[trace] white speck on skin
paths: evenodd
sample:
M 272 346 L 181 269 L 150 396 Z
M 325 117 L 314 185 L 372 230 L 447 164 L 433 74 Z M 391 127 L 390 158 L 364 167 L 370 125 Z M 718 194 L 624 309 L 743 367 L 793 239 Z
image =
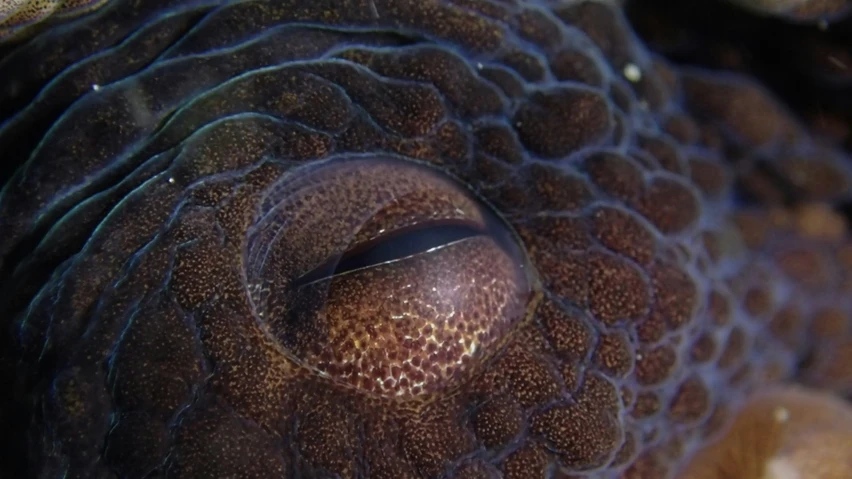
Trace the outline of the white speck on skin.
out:
M 100 85 L 96 84 L 92 84 L 92 90 L 97 92 L 98 91 L 101 89 Z
M 637 65 L 632 63 L 629 63 L 624 66 L 623 70 L 623 74 L 628 81 L 635 83 L 641 80 L 642 76 L 641 69 Z
M 478 70 L 482 70 L 484 67 L 484 66 L 481 62 L 477 62 L 476 67 Z
M 785 423 L 789 420 L 790 416 L 789 410 L 783 407 L 777 407 L 773 413 L 773 417 L 777 423 Z
M 771 458 L 766 464 L 766 468 L 763 479 L 802 479 L 801 475 L 794 465 L 784 458 Z
M 173 177 L 169 177 L 171 178 L 168 178 L 168 183 L 173 184 L 175 183 L 175 179 Z

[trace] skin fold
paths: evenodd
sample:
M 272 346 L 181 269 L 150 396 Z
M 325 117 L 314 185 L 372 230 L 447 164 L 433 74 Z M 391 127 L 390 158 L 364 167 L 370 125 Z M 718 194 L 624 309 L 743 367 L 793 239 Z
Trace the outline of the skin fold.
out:
M 628 2 L 625 8 L 630 23 L 650 49 L 675 62 L 740 73 L 752 77 L 776 94 L 807 123 L 810 130 L 825 140 L 835 142 L 849 150 L 852 140 L 850 132 L 852 104 L 852 73 L 849 46 L 852 42 L 852 18 L 848 15 L 827 15 L 811 21 L 799 21 L 788 16 L 755 15 L 752 11 L 724 2 L 689 0 L 674 3 L 658 0 Z
M 852 191 L 849 156 L 824 140 L 764 87 L 743 75 L 675 65 L 649 51 L 634 33 L 617 2 L 480 0 L 214 1 L 115 1 L 75 5 L 77 16 L 44 18 L 0 42 L 0 170 L 7 181 L 0 195 L 0 304 L 2 331 L 0 418 L 9 425 L 1 466 L 13 477 L 550 478 L 772 477 L 784 465 L 807 477 L 844 477 L 843 459 L 813 444 L 850 439 L 813 410 L 830 403 L 841 417 L 852 389 L 852 245 L 843 211 Z M 744 441 L 756 445 L 737 471 L 715 468 Z M 764 424 L 781 424 L 789 442 L 771 442 Z M 788 415 L 779 423 L 764 413 L 780 408 Z M 25 7 L 5 1 L 3 14 Z

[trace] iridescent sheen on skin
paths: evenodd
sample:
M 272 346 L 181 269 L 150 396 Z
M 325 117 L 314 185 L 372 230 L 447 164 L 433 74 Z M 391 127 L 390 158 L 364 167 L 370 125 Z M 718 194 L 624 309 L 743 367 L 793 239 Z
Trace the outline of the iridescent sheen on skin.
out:
M 29 436 L 26 453 L 13 458 L 32 475 L 80 477 L 347 477 L 402 478 L 673 477 L 721 433 L 754 392 L 771 384 L 798 382 L 840 393 L 852 391 L 852 247 L 844 224 L 828 232 L 812 227 L 814 211 L 839 221 L 831 208 L 851 192 L 848 157 L 812 138 L 804 125 L 758 85 L 741 76 L 676 68 L 645 50 L 613 3 L 590 1 L 377 1 L 110 2 L 95 13 L 6 49 L 0 62 L 0 149 L 9 165 L 23 165 L 0 194 L 2 311 L 12 334 L 2 373 L 19 378 L 14 394 L 0 405 Z

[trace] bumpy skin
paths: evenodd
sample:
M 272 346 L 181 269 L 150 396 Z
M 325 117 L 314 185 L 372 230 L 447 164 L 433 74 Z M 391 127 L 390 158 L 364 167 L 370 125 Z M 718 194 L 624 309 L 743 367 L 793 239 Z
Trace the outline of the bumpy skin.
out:
M 843 146 L 849 151 L 852 146 L 852 55 L 848 47 L 852 42 L 852 19 L 849 15 L 826 19 L 823 23 L 791 22 L 783 17 L 754 15 L 751 11 L 720 1 L 686 0 L 675 2 L 664 0 L 639 0 L 627 3 L 625 10 L 631 25 L 650 49 L 674 61 L 713 69 L 738 72 L 752 77 L 781 97 L 785 104 L 806 120 L 811 129 Z
M 750 392 L 766 383 L 796 380 L 838 392 L 852 391 L 852 250 L 844 225 L 829 229 L 813 221 L 851 192 L 847 157 L 814 143 L 800 124 L 760 88 L 742 78 L 675 69 L 642 49 L 615 7 L 598 2 L 426 1 L 279 1 L 236 2 L 115 1 L 91 15 L 11 49 L 0 63 L 0 146 L 7 168 L 22 164 L 0 198 L 3 317 L 12 336 L 5 371 L 18 379 L 6 409 L 26 431 L 27 454 L 16 454 L 20 474 L 35 477 L 432 477 L 475 478 L 596 477 L 656 478 L 670 476 L 717 432 Z M 463 233 L 461 238 L 407 257 L 329 277 L 321 272 L 411 227 Z
M 108 0 L 0 0 L 0 40 L 8 41 L 23 37 L 33 31 L 47 27 L 52 21 L 60 21 L 87 13 L 97 9 Z

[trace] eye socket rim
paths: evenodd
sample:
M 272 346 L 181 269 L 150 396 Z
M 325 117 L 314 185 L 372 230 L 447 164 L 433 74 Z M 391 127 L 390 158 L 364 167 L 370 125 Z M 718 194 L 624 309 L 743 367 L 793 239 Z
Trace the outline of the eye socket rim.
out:
M 450 302 L 438 301 L 437 317 L 423 316 L 423 309 L 412 311 L 414 320 L 437 324 L 448 319 L 474 318 L 479 321 L 476 311 L 480 308 L 496 307 L 495 314 L 484 314 L 482 325 L 470 330 L 470 326 L 461 326 L 460 333 L 478 331 L 468 342 L 479 343 L 475 363 L 468 363 L 450 383 L 447 378 L 416 393 L 407 393 L 398 399 L 413 399 L 421 394 L 431 395 L 439 390 L 444 391 L 466 383 L 470 374 L 479 369 L 474 365 L 498 353 L 502 344 L 514 335 L 520 325 L 528 322 L 540 291 L 539 283 L 523 241 L 511 222 L 476 191 L 475 185 L 435 165 L 408 158 L 381 156 L 338 159 L 349 166 L 325 176 L 322 169 L 334 165 L 334 159 L 312 164 L 303 169 L 293 170 L 270 188 L 286 185 L 262 197 L 261 204 L 275 210 L 277 217 L 259 210 L 255 218 L 274 221 L 257 223 L 256 230 L 273 227 L 276 222 L 289 221 L 292 228 L 308 228 L 297 234 L 301 239 L 263 245 L 264 236 L 257 236 L 263 248 L 278 249 L 277 259 L 299 253 L 292 245 L 310 244 L 311 236 L 322 232 L 312 232 L 311 228 L 331 228 L 340 224 L 344 229 L 331 233 L 338 235 L 333 248 L 318 248 L 327 255 L 321 262 L 317 260 L 324 255 L 315 254 L 299 268 L 292 268 L 293 263 L 274 262 L 249 273 L 249 284 L 258 288 L 254 305 L 262 311 L 258 316 L 271 328 L 270 332 L 297 364 L 310 370 L 331 375 L 331 363 L 322 367 L 324 354 L 339 354 L 329 349 L 329 341 L 338 337 L 338 333 L 331 333 L 356 324 L 366 327 L 375 319 L 375 328 L 385 320 L 395 335 L 404 334 L 408 326 L 393 326 L 397 318 L 382 297 L 375 300 L 390 316 L 383 313 L 362 324 L 354 310 L 341 321 L 339 316 L 327 316 L 326 304 L 343 304 L 338 300 L 328 303 L 330 291 L 360 291 L 345 282 L 364 281 L 363 294 L 354 296 L 368 299 L 385 293 L 369 287 L 372 281 L 387 274 L 388 268 L 417 275 L 417 268 L 434 261 L 444 262 L 444 266 L 460 272 L 470 278 L 477 276 L 477 280 L 460 283 L 460 289 L 454 286 L 449 291 L 457 292 L 469 287 L 480 291 L 478 300 L 471 295 L 453 307 Z M 416 235 L 455 222 L 464 232 L 453 238 L 441 237 L 413 254 L 398 255 L 390 261 L 377 261 L 335 273 L 343 256 L 361 253 L 366 247 L 385 248 L 388 236 L 411 233 Z M 454 261 L 446 262 L 457 248 L 477 248 L 472 240 L 483 241 L 490 245 L 492 253 L 475 254 L 475 269 L 468 269 L 466 257 L 456 256 Z M 405 308 L 414 307 L 399 296 L 417 284 L 424 285 L 418 276 L 410 276 L 415 280 L 384 284 L 397 297 L 387 296 L 387 301 L 404 301 Z M 300 222 L 291 221 L 297 209 L 321 207 L 319 211 L 330 211 L 328 218 L 342 217 L 354 221 L 328 221 L 319 216 Z M 298 191 L 305 186 L 315 187 L 327 180 L 333 185 L 340 180 L 341 190 L 326 185 L 310 192 L 320 191 L 327 196 L 319 201 L 304 200 Z M 446 316 L 446 306 L 457 312 L 462 304 L 478 304 L 474 309 L 462 308 L 467 314 Z M 372 218 L 368 233 L 359 235 L 359 218 Z M 371 161 L 375 169 L 363 169 L 354 162 L 360 160 Z M 372 203 L 360 202 L 358 191 L 372 191 L 368 196 Z M 426 202 L 430 198 L 436 198 L 437 210 L 433 215 Z M 341 200 L 355 202 L 338 210 L 325 208 L 336 208 Z M 421 193 L 436 184 L 434 195 Z M 273 238 L 286 237 L 289 231 L 281 230 Z M 327 253 L 335 249 L 344 251 L 329 258 Z M 346 384 L 345 378 L 328 377 L 336 382 Z M 401 182 L 394 190 L 393 183 L 396 174 Z M 494 254 L 499 254 L 501 267 L 496 266 Z M 438 353 L 447 360 L 450 349 Z M 299 179 L 300 172 L 316 177 Z M 372 340 L 364 338 L 360 344 L 373 344 Z M 253 239 L 251 228 L 247 231 L 249 240 Z M 275 196 L 290 204 L 276 202 Z M 372 392 L 385 397 L 388 392 Z M 441 218 L 443 210 L 447 212 L 447 218 Z M 362 185 L 363 180 L 375 183 Z M 446 284 L 449 278 L 435 285 Z M 436 253 L 431 260 L 428 252 Z M 432 311 L 432 306 L 427 306 L 425 311 Z M 448 327 L 456 331 L 451 321 Z M 359 390 L 363 387 L 349 384 Z M 381 164 L 390 166 L 386 171 Z M 484 301 L 479 303 L 471 303 L 467 301 Z M 412 211 L 405 210 L 411 204 Z M 412 296 L 412 305 L 417 303 Z

